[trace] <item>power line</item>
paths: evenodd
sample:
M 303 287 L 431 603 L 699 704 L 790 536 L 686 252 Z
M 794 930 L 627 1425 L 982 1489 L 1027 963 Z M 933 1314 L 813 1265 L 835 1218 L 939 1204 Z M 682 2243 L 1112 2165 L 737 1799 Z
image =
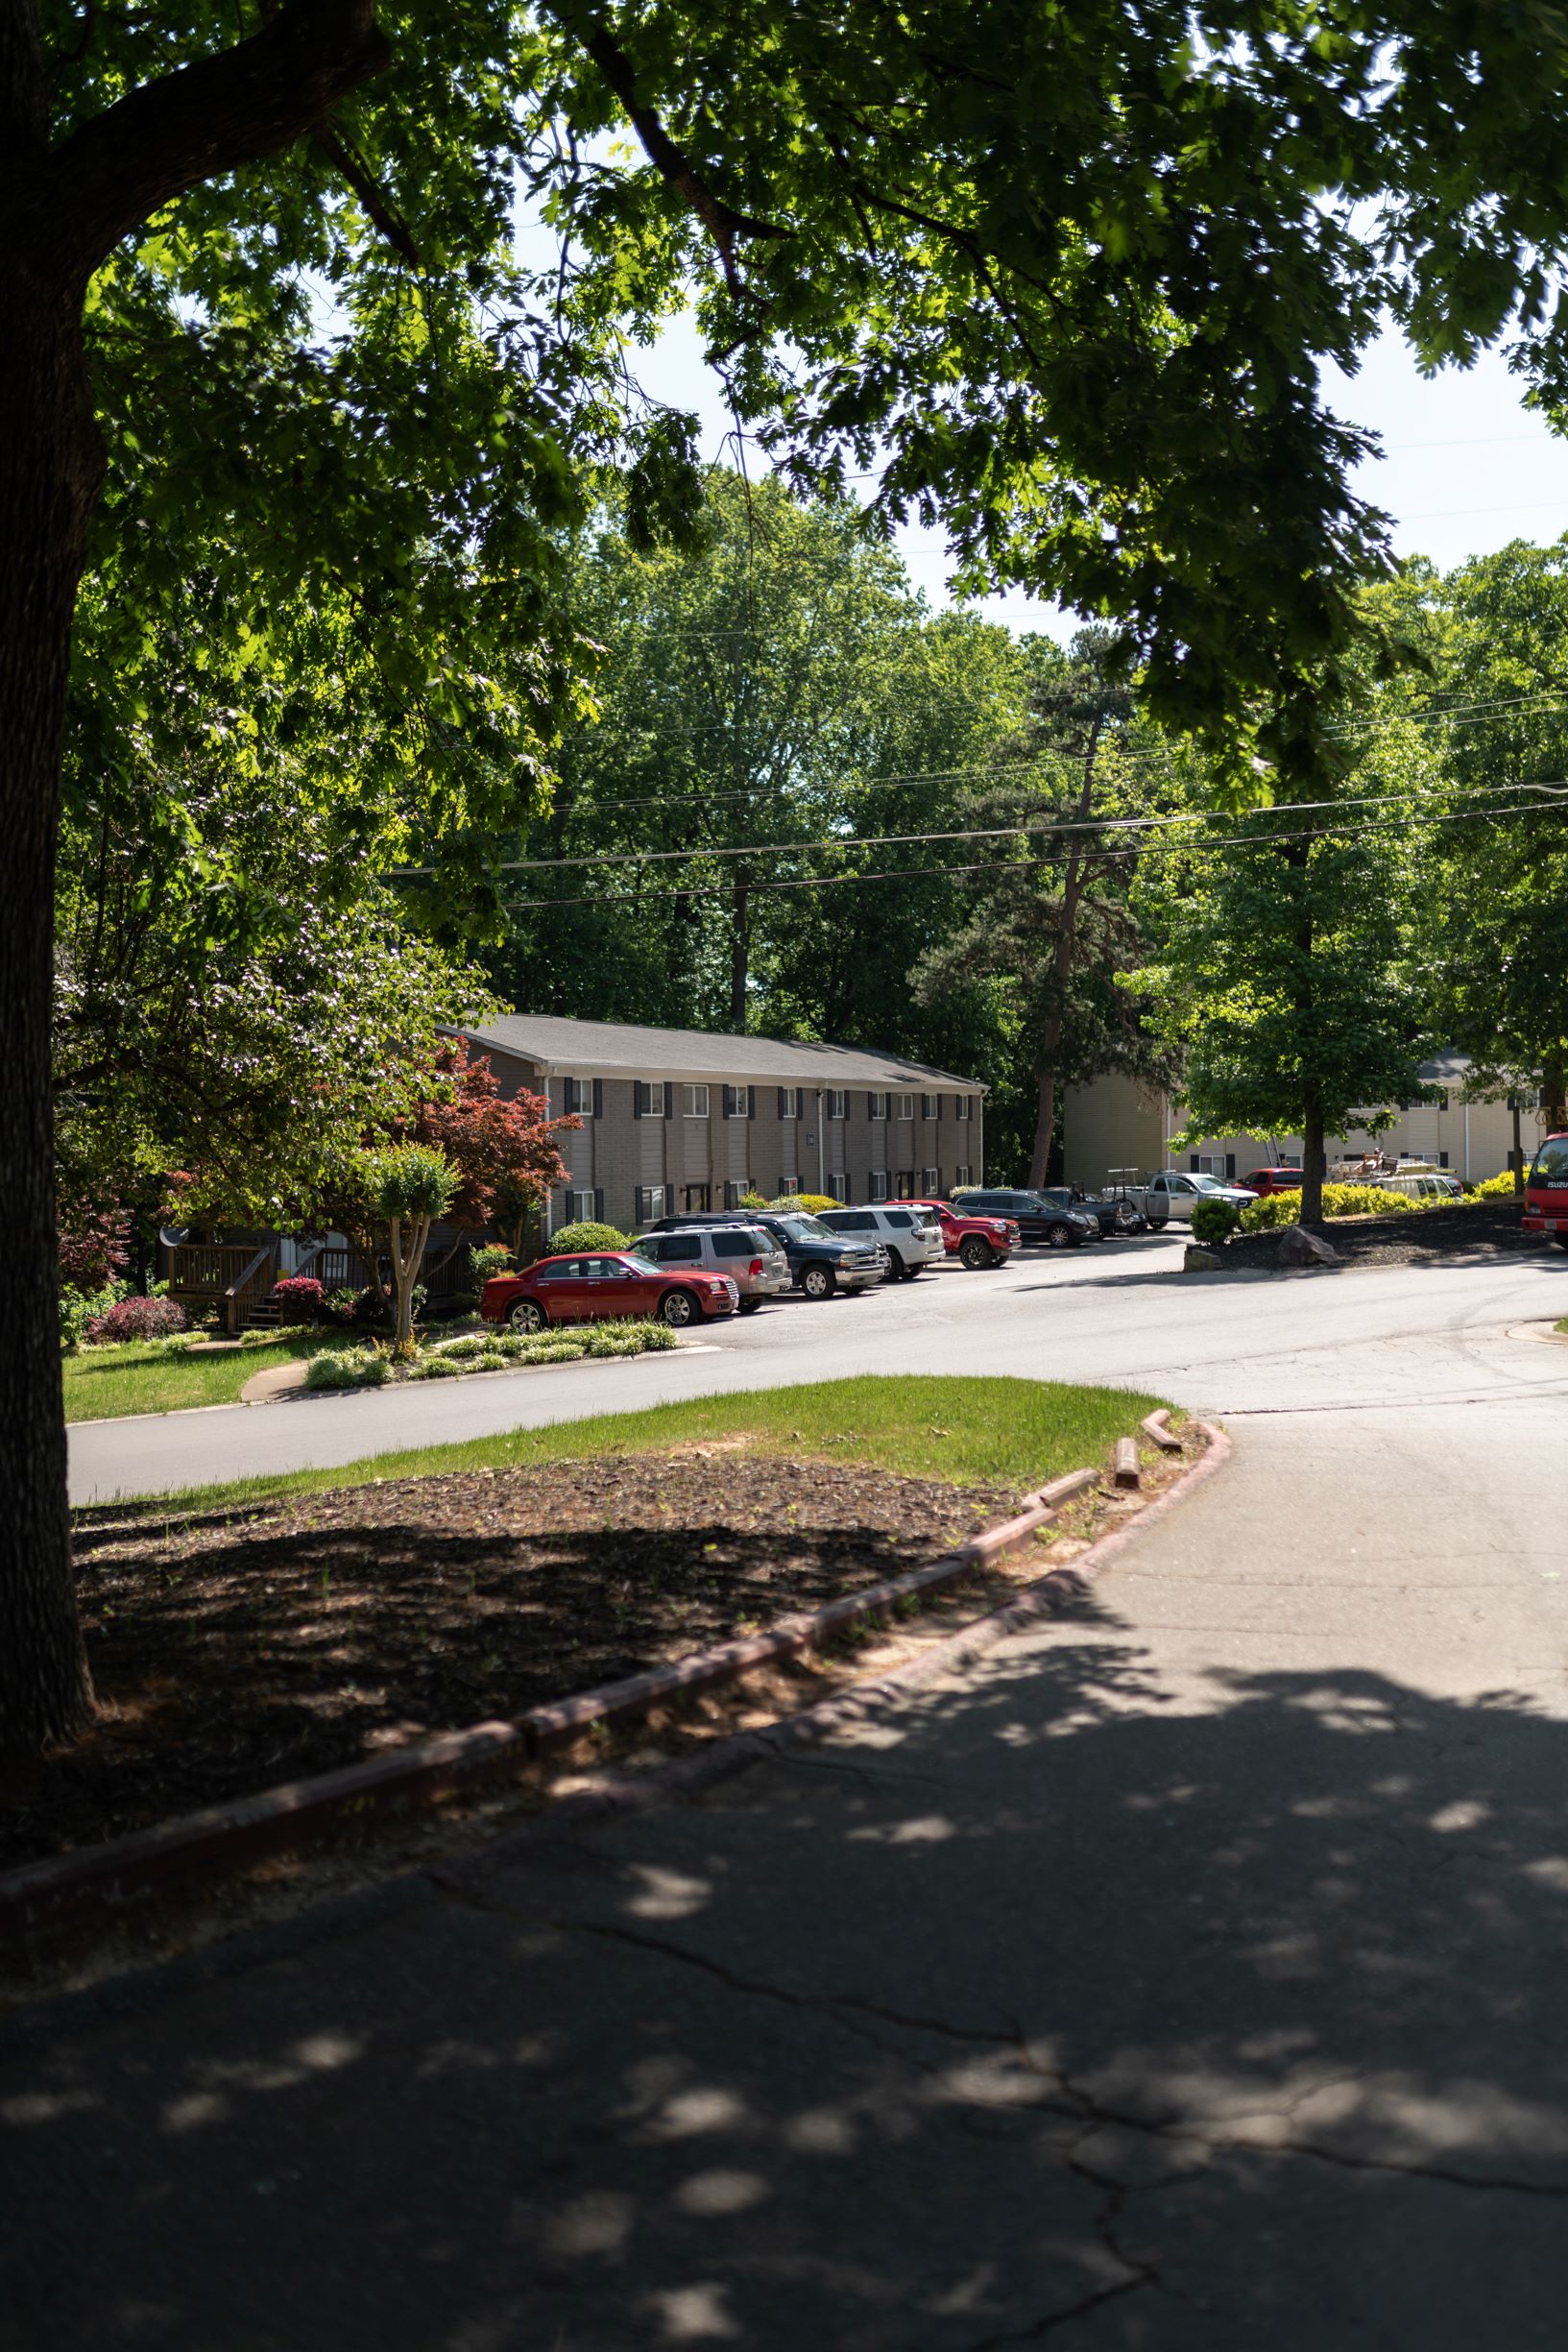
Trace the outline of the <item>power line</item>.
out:
M 657 862 L 801 854 L 806 851 L 1016 838 L 1039 833 L 1140 835 L 1175 826 L 1195 826 L 1211 821 L 1205 812 L 1150 816 L 1113 816 L 1081 819 L 1049 813 L 1000 827 L 935 830 L 869 837 L 829 835 L 813 840 L 602 853 L 504 861 L 495 870 L 508 872 L 651 864 Z M 1398 793 L 1274 805 L 1273 813 L 1292 814 L 1391 805 L 1408 801 L 1411 795 Z M 1528 782 L 1466 788 L 1471 799 L 1554 788 Z
M 1282 842 L 1355 839 L 1420 824 L 1476 821 L 1497 825 L 1503 818 L 1558 807 L 1568 782 L 1513 788 L 1548 792 L 1550 799 L 1514 803 L 1507 809 L 1469 807 L 1428 815 L 1412 812 L 1399 817 L 1384 817 L 1357 827 L 1318 827 L 1287 832 L 1235 832 L 1199 840 L 1164 841 L 1139 845 L 1139 858 L 1177 855 L 1199 857 L 1224 847 L 1272 847 Z M 900 881 L 936 877 L 1015 873 L 1057 861 L 1052 854 L 1027 858 L 864 871 L 748 883 L 749 894 L 834 887 L 865 882 Z M 599 906 L 639 906 L 654 898 L 730 897 L 733 885 L 682 884 L 606 895 L 596 891 L 578 895 L 506 902 L 506 911 L 515 912 L 558 907 Z

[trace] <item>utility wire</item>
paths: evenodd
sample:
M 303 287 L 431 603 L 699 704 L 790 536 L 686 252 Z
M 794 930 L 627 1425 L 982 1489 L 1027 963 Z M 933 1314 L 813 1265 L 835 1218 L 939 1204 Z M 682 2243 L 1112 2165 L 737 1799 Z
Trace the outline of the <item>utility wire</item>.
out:
M 1380 818 L 1357 827 L 1321 827 L 1287 832 L 1237 832 L 1199 839 L 1127 845 L 1140 859 L 1174 855 L 1197 858 L 1225 847 L 1270 848 L 1282 842 L 1353 839 L 1393 832 L 1414 825 L 1470 821 L 1496 825 L 1506 817 L 1558 807 L 1567 786 L 1530 786 L 1553 795 L 1546 800 L 1514 803 L 1507 809 L 1469 807 L 1432 815 L 1414 813 Z M 1010 874 L 1056 862 L 1053 854 L 1026 858 L 876 870 L 751 883 L 753 893 L 823 888 L 861 883 L 981 874 Z M 597 891 L 579 895 L 506 902 L 506 911 L 516 912 L 557 907 L 598 906 L 639 906 L 654 898 L 731 897 L 732 885 L 681 884 L 650 889 L 636 889 L 608 896 Z M 818 848 L 836 844 L 815 843 L 807 846 Z

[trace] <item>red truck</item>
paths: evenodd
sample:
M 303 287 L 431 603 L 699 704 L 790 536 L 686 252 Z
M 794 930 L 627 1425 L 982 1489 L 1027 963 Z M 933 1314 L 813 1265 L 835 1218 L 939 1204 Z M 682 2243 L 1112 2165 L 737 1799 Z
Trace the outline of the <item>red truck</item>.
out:
M 1242 1185 L 1264 1198 L 1287 1191 L 1299 1190 L 1303 1181 L 1303 1174 L 1299 1168 L 1290 1168 L 1273 1165 L 1253 1170 L 1238 1180 Z
M 946 1254 L 958 1256 L 962 1264 L 971 1271 L 1002 1264 L 1020 1242 L 1020 1228 L 1015 1221 L 993 1215 L 966 1214 L 959 1205 L 929 1198 L 903 1204 L 934 1214 L 940 1226 Z
M 1568 1249 L 1568 1131 L 1552 1134 L 1543 1140 L 1526 1177 L 1525 1207 L 1522 1222 L 1523 1230 L 1554 1237 L 1560 1248 Z

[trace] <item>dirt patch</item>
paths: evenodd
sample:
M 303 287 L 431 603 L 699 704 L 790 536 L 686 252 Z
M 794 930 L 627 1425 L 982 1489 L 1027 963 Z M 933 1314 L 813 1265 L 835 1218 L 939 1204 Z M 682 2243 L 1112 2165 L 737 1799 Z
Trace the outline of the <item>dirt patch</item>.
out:
M 1347 1265 L 1414 1265 L 1472 1258 L 1484 1260 L 1543 1249 L 1541 1237 L 1522 1232 L 1517 1210 L 1508 1205 L 1409 1212 L 1386 1217 L 1327 1220 L 1319 1229 Z M 1273 1269 L 1276 1261 L 1278 1232 L 1236 1236 L 1222 1250 L 1226 1267 Z
M 81 1515 L 78 1586 L 101 1715 L 87 1740 L 0 1787 L 0 1868 L 109 1837 L 445 1730 L 500 1716 L 627 1675 L 934 1559 L 980 1526 L 1014 1511 L 1020 1497 L 999 1487 L 961 1488 L 850 1466 L 727 1456 L 719 1461 L 644 1457 L 392 1482 L 312 1496 L 234 1517 L 102 1509 Z

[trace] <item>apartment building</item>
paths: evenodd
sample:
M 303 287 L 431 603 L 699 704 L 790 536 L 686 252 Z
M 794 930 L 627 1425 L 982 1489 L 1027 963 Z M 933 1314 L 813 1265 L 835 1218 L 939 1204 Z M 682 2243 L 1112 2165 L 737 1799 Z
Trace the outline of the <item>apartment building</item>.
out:
M 1204 1137 L 1173 1153 L 1169 1138 L 1185 1124 L 1180 1100 L 1141 1087 L 1128 1078 L 1109 1074 L 1089 1085 L 1068 1090 L 1063 1105 L 1064 1169 L 1069 1179 L 1088 1186 L 1101 1182 L 1109 1170 L 1134 1168 L 1150 1173 L 1170 1165 L 1229 1178 L 1270 1161 L 1299 1165 L 1304 1148 L 1300 1135 Z M 1468 1092 L 1470 1057 L 1449 1051 L 1421 1065 L 1420 1077 L 1435 1098 L 1402 1107 L 1391 1127 L 1375 1136 L 1356 1127 L 1343 1138 L 1329 1138 L 1329 1159 L 1355 1157 L 1371 1149 L 1421 1158 L 1475 1182 L 1505 1170 L 1513 1142 L 1513 1113 L 1508 1097 L 1471 1098 Z M 1546 1124 L 1533 1089 L 1521 1100 L 1519 1129 L 1526 1157 L 1532 1155 Z
M 584 1124 L 562 1139 L 570 1179 L 551 1200 L 550 1230 L 580 1217 L 599 1217 L 627 1231 L 670 1212 L 731 1208 L 750 1190 L 769 1199 L 796 1191 L 857 1201 L 915 1198 L 983 1180 L 983 1087 L 980 1082 L 870 1050 L 510 1013 L 464 1033 L 473 1051 L 486 1053 L 503 1090 L 544 1094 L 554 1114 L 576 1112 Z

